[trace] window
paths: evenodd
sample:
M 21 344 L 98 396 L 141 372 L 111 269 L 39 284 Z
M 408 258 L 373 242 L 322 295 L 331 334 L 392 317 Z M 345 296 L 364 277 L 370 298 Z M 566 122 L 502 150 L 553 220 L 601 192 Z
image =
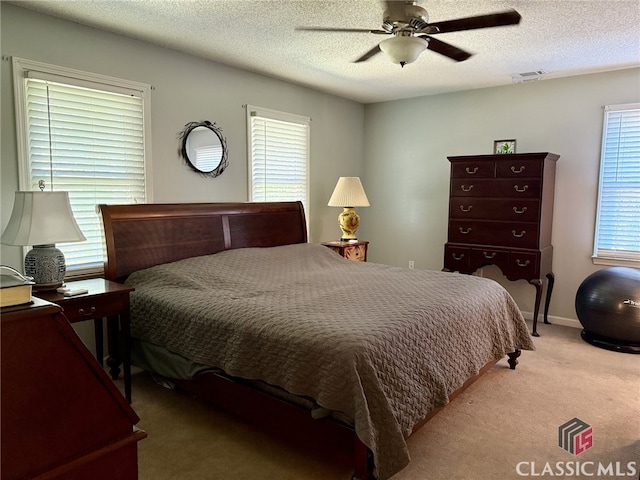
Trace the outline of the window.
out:
M 74 217 L 88 241 L 76 243 L 58 244 L 66 258 L 68 277 L 102 271 L 104 255 L 101 217 L 95 208 L 99 204 L 145 203 L 150 200 L 149 163 L 146 155 L 150 139 L 145 130 L 149 113 L 150 86 L 20 59 L 13 58 L 20 182 L 21 190 L 37 190 L 39 181 L 44 179 L 46 191 L 68 191 Z
M 640 261 L 640 104 L 605 105 L 597 214 L 594 253 L 594 263 L 614 265 L 624 265 L 637 266 Z
M 249 175 L 249 191 L 250 201 L 302 201 L 308 219 L 309 215 L 308 205 L 309 193 L 308 183 L 310 118 L 255 107 L 247 106 Z

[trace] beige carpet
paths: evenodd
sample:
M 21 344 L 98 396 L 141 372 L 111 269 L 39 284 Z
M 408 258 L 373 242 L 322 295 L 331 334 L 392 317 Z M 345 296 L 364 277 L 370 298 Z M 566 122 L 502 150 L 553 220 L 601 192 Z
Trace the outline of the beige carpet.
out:
M 510 371 L 504 359 L 408 440 L 412 462 L 393 480 L 496 480 L 525 478 L 515 469 L 520 463 L 520 473 L 536 478 L 550 478 L 551 474 L 543 470 L 548 462 L 553 470 L 553 478 L 638 478 L 640 469 L 640 356 L 607 351 L 590 345 L 581 340 L 577 329 L 553 325 L 540 325 L 536 352 L 523 352 L 516 370 Z M 146 373 L 140 372 L 133 376 L 133 406 L 141 419 L 138 426 L 148 433 L 148 438 L 139 443 L 139 479 L 144 480 L 204 480 L 213 479 L 236 480 L 348 480 L 351 473 L 349 464 L 329 452 L 316 452 L 307 447 L 274 437 L 239 419 L 207 407 L 192 399 L 154 384 Z M 576 457 L 558 447 L 558 427 L 576 416 L 593 427 L 593 447 Z M 568 470 L 567 465 L 583 464 L 583 475 L 558 475 L 557 462 Z M 613 476 L 597 476 L 598 462 L 606 466 L 613 462 Z M 632 476 L 615 476 L 616 461 L 622 474 L 633 473 L 628 464 L 637 472 Z

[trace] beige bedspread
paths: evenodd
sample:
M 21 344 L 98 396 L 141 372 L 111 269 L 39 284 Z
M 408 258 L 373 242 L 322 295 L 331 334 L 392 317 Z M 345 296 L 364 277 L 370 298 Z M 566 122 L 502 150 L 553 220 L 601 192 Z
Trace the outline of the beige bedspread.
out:
M 133 273 L 126 282 L 136 286 L 132 298 L 132 335 L 171 350 L 198 363 L 220 368 L 230 375 L 250 379 L 259 379 L 294 394 L 313 398 L 320 406 L 344 414 L 354 426 L 358 436 L 373 452 L 378 478 L 385 480 L 408 464 L 409 458 L 405 441 L 414 426 L 434 407 L 447 404 L 448 396 L 487 363 L 517 349 L 534 349 L 528 329 L 512 297 L 493 280 L 453 273 L 405 269 L 377 264 L 347 261 L 324 246 L 309 243 L 267 248 L 238 249 L 163 265 Z

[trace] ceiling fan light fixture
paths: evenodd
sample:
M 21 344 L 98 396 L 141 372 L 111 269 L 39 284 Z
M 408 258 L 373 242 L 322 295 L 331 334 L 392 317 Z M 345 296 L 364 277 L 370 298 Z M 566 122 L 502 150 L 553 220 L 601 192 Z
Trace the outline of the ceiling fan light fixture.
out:
M 382 51 L 389 56 L 392 61 L 402 66 L 414 62 L 424 50 L 426 50 L 428 46 L 428 41 L 422 37 L 406 36 L 395 36 L 382 41 L 379 46 Z

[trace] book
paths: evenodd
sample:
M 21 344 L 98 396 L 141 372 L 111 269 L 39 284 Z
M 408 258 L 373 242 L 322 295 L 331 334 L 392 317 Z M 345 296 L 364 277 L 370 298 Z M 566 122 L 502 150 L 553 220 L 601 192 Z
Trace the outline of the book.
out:
M 0 265 L 0 307 L 5 307 L 31 303 L 32 286 L 34 283 L 32 279 L 23 275 L 16 270 L 8 266 Z

